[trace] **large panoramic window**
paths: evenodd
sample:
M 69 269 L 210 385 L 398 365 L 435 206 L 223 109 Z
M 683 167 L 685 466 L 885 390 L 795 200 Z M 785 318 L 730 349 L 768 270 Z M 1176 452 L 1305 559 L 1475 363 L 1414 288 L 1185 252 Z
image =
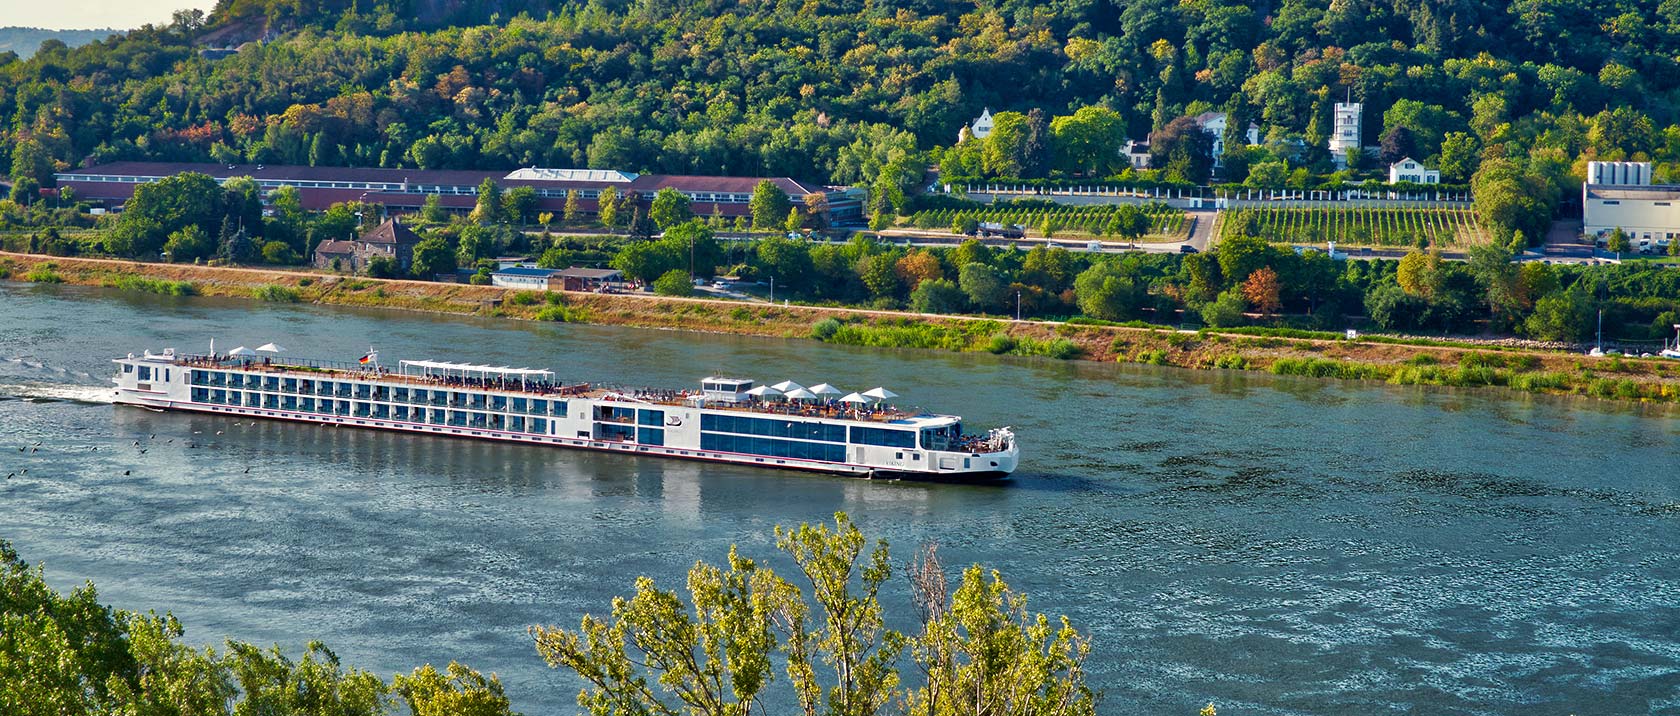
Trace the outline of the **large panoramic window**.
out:
M 843 445 L 702 432 L 701 449 L 754 455 L 835 462 L 844 462 L 846 449 Z
M 858 444 L 902 448 L 915 448 L 915 434 L 911 431 L 864 427 L 851 427 L 851 443 Z
M 779 418 L 764 418 L 719 414 L 702 414 L 702 430 L 772 437 L 817 440 L 839 443 L 846 442 L 846 426 Z

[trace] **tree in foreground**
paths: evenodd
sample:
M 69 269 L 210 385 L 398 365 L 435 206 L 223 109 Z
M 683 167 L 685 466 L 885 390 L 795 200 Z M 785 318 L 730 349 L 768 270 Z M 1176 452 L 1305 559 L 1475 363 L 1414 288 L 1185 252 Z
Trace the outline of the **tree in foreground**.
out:
M 712 714 L 734 716 L 769 712 L 766 701 L 781 701 L 779 675 L 802 714 L 949 716 L 976 714 L 1094 714 L 1096 696 L 1085 684 L 1084 665 L 1090 642 L 1067 622 L 1028 612 L 1026 597 L 1011 590 L 998 574 L 975 566 L 965 571 L 952 594 L 932 547 L 925 549 L 909 570 L 911 594 L 919 615 L 920 633 L 907 635 L 887 627 L 880 596 L 892 577 L 893 565 L 885 541 L 870 543 L 844 513 L 837 513 L 834 524 L 775 529 L 776 546 L 792 562 L 791 579 L 731 548 L 725 565 L 697 562 L 687 575 L 687 597 L 657 587 L 650 577 L 637 578 L 634 595 L 615 599 L 608 617 L 585 616 L 577 630 L 540 626 L 531 629 L 538 650 L 551 666 L 572 670 L 590 684 L 579 693 L 578 703 L 591 714 Z M 906 686 L 901 667 L 907 656 L 917 683 Z
M 310 642 L 298 661 L 287 657 L 278 647 L 263 649 L 244 642 L 227 641 L 222 652 L 183 645 L 183 628 L 174 615 L 123 611 L 101 604 L 92 583 L 62 595 L 46 584 L 42 569 L 25 563 L 6 541 L 0 539 L 0 713 L 9 716 L 78 716 L 99 714 L 161 716 L 513 716 L 499 680 L 453 662 L 442 675 L 429 665 L 387 683 L 369 672 L 343 665 L 334 653 L 320 642 Z

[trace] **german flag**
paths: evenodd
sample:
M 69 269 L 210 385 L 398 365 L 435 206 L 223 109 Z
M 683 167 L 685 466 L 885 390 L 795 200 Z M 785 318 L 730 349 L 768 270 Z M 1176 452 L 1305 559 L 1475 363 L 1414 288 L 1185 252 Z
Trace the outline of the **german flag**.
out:
M 369 352 L 358 359 L 358 362 L 365 365 L 371 363 L 376 358 L 377 354 L 376 352 Z

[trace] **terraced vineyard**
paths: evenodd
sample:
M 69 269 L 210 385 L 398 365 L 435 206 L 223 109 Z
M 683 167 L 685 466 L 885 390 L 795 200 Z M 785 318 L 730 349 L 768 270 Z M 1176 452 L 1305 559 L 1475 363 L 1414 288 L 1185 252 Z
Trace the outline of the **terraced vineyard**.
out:
M 980 222 L 1024 226 L 1030 236 L 1042 236 L 1045 219 L 1051 218 L 1054 236 L 1100 236 L 1103 228 L 1119 209 L 1117 204 L 1083 206 L 1025 207 L 998 206 L 974 210 L 943 209 L 918 212 L 907 219 L 909 225 L 927 229 L 949 229 L 960 217 L 971 217 Z M 1179 241 L 1186 237 L 1186 212 L 1161 202 L 1138 205 L 1151 221 L 1144 241 Z
M 1267 207 L 1227 211 L 1220 221 L 1220 238 L 1244 234 L 1261 237 L 1273 242 L 1319 244 L 1331 241 L 1347 246 L 1413 247 L 1427 245 L 1446 247 L 1473 245 L 1487 240 L 1487 234 L 1473 211 L 1460 209 L 1382 208 L 1350 208 L 1344 209 Z

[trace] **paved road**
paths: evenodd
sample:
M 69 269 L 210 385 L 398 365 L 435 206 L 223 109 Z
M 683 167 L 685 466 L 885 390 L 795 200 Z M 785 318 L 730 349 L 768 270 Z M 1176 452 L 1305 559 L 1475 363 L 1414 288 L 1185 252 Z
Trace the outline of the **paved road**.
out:
M 944 233 L 938 233 L 909 229 L 888 229 L 880 232 L 884 241 L 901 245 L 936 247 L 950 247 L 958 245 L 972 237 Z M 1091 239 L 1080 239 L 1054 238 L 1047 240 L 1036 236 L 1019 239 L 979 238 L 982 244 L 997 248 L 1016 246 L 1027 248 L 1043 245 L 1077 251 L 1090 251 Z M 1154 253 L 1177 253 L 1184 242 L 1141 242 L 1130 245 L 1123 241 L 1097 241 L 1101 248 L 1096 250 L 1106 253 L 1118 253 L 1130 251 L 1138 251 Z
M 1217 224 L 1218 212 L 1211 210 L 1196 209 L 1187 211 L 1189 219 L 1192 223 L 1190 234 L 1186 243 L 1197 250 L 1204 252 L 1208 250 L 1214 238 L 1213 231 Z

